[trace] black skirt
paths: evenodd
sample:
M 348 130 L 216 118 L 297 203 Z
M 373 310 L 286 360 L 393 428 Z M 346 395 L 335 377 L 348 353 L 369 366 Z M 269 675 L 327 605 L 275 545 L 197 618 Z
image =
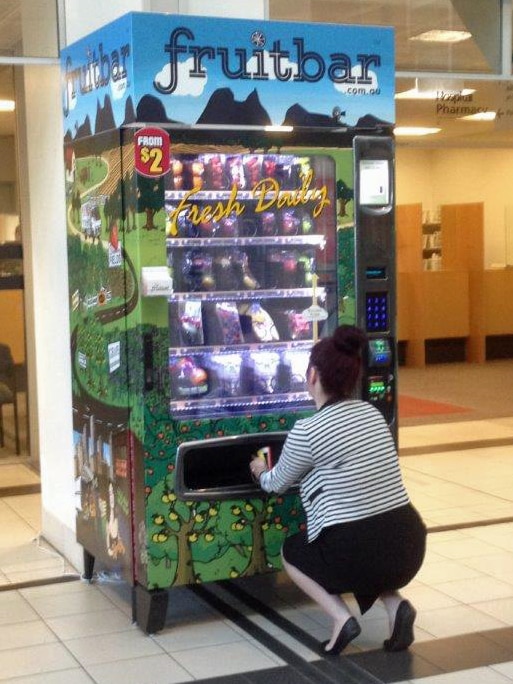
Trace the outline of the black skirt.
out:
M 381 593 L 398 589 L 408 584 L 418 572 L 424 559 L 426 542 L 426 527 L 415 508 L 410 504 L 375 516 L 325 528 L 317 538 L 309 543 L 304 531 L 286 539 L 283 548 L 283 555 L 286 561 L 297 568 L 332 594 L 353 593 L 362 614 L 370 608 Z

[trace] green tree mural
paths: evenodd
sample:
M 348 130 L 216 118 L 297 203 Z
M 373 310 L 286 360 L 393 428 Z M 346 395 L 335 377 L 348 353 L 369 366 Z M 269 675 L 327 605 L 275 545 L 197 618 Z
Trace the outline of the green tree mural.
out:
M 354 191 L 346 185 L 346 183 L 342 179 L 338 179 L 336 185 L 336 194 L 338 206 L 338 216 L 343 217 L 347 216 L 346 208 L 348 202 L 354 198 Z
M 149 231 L 157 228 L 154 222 L 154 216 L 164 205 L 164 181 L 162 177 L 158 178 L 150 178 L 139 175 L 137 179 L 137 211 L 146 213 L 146 221 L 143 228 Z

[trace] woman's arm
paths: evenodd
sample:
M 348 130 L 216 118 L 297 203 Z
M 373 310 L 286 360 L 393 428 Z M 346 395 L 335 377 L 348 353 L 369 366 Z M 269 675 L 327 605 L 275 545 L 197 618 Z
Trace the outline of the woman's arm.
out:
M 256 459 L 259 463 L 252 462 L 251 467 L 252 472 L 264 491 L 270 492 L 281 493 L 300 481 L 303 475 L 314 467 L 309 441 L 302 425 L 298 421 L 289 434 L 285 442 L 277 464 L 269 471 L 261 459 Z

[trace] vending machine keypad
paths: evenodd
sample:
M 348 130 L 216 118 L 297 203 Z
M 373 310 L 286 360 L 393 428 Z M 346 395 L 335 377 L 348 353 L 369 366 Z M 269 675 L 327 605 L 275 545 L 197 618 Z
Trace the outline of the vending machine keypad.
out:
M 366 295 L 366 328 L 368 332 L 384 332 L 388 330 L 389 326 L 388 297 L 388 293 L 375 293 L 373 292 Z

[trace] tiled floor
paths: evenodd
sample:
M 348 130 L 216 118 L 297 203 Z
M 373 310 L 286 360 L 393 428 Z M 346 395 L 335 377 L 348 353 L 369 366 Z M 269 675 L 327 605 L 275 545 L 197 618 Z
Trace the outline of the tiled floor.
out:
M 411 421 L 400 429 L 401 464 L 410 494 L 430 528 L 427 556 L 419 575 L 403 592 L 417 606 L 416 643 L 407 654 L 387 654 L 380 648 L 387 631 L 385 612 L 378 604 L 361 619 L 362 632 L 343 657 L 330 661 L 318 658 L 312 641 L 328 638 L 328 620 L 280 574 L 243 580 L 233 586 L 254 598 L 250 608 L 225 585 L 206 585 L 204 594 L 185 589 L 172 589 L 166 627 L 157 635 L 147 636 L 131 623 L 131 598 L 129 588 L 104 573 L 92 585 L 80 580 L 0 591 L 0 683 L 17 684 L 158 684 L 168 684 L 217 678 L 220 684 L 330 682 L 413 682 L 417 684 L 504 684 L 513 682 L 513 448 L 513 409 L 494 417 L 483 411 L 430 424 Z M 0 498 L 0 585 L 28 579 L 33 551 L 38 569 L 49 574 L 74 572 L 53 551 L 39 542 L 39 495 Z M 428 398 L 451 402 L 456 400 L 443 391 Z

